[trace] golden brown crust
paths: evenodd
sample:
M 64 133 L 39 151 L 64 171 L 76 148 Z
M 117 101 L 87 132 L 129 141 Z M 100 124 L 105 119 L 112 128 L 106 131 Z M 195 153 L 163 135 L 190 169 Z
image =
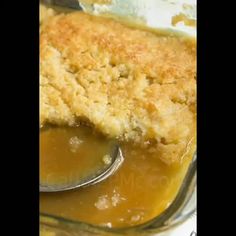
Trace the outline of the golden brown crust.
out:
M 123 140 L 145 143 L 151 142 L 156 144 L 157 150 L 163 160 L 169 163 L 178 160 L 184 153 L 188 144 L 194 135 L 195 126 L 196 74 L 196 65 L 195 44 L 187 43 L 184 39 L 173 37 L 157 37 L 154 33 L 127 27 L 113 20 L 92 16 L 79 12 L 66 15 L 59 15 L 52 18 L 45 24 L 40 36 L 40 122 L 42 126 L 45 122 L 60 123 L 73 123 L 76 117 L 89 120 L 98 130 L 111 137 L 117 137 Z

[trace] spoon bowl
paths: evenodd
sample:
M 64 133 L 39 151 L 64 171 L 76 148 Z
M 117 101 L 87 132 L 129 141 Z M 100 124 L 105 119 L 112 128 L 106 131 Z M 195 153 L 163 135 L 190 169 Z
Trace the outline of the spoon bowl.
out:
M 101 136 L 93 132 L 90 128 L 81 126 L 77 127 L 63 127 L 51 126 L 40 131 L 40 192 L 57 192 L 70 190 L 96 184 L 106 179 L 114 173 L 120 166 L 124 160 L 121 149 L 116 141 L 112 140 L 108 140 Z

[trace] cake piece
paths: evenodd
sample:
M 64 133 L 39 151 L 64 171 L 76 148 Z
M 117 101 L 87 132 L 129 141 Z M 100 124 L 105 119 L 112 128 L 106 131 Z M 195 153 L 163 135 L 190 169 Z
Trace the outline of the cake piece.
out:
M 155 33 L 127 26 L 108 18 L 93 16 L 80 12 L 61 14 L 51 17 L 45 22 L 40 34 L 40 125 L 47 123 L 72 125 L 79 120 L 86 121 L 107 136 L 124 141 L 140 144 L 145 144 L 154 150 L 161 159 L 167 163 L 180 161 L 195 134 L 196 116 L 195 106 L 196 100 L 196 44 L 179 37 L 159 36 Z

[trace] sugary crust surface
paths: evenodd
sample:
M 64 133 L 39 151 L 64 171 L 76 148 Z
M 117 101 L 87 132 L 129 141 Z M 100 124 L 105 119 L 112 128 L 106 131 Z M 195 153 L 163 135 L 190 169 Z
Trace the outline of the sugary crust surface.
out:
M 73 124 L 77 119 L 85 120 L 94 125 L 95 128 L 110 137 L 142 144 L 149 144 L 165 162 L 170 163 L 180 160 L 190 142 L 195 134 L 196 68 L 196 49 L 194 44 L 177 37 L 158 36 L 150 32 L 128 27 L 113 20 L 88 15 L 84 13 L 78 12 L 65 15 L 61 14 L 50 18 L 44 25 L 40 33 L 40 126 L 46 123 L 67 124 Z

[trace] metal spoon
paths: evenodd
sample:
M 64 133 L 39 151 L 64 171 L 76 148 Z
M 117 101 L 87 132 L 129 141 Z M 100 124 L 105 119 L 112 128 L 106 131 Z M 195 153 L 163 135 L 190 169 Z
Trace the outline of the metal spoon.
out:
M 87 176 L 86 178 L 80 179 L 71 183 L 59 184 L 51 185 L 41 184 L 40 182 L 40 192 L 58 192 L 62 191 L 71 190 L 87 186 L 96 184 L 106 179 L 116 172 L 116 171 L 120 166 L 122 163 L 124 159 L 121 150 L 119 146 L 115 146 L 114 152 L 113 152 L 111 156 L 112 160 L 110 165 L 109 165 L 99 173 L 95 173 L 92 175 Z

